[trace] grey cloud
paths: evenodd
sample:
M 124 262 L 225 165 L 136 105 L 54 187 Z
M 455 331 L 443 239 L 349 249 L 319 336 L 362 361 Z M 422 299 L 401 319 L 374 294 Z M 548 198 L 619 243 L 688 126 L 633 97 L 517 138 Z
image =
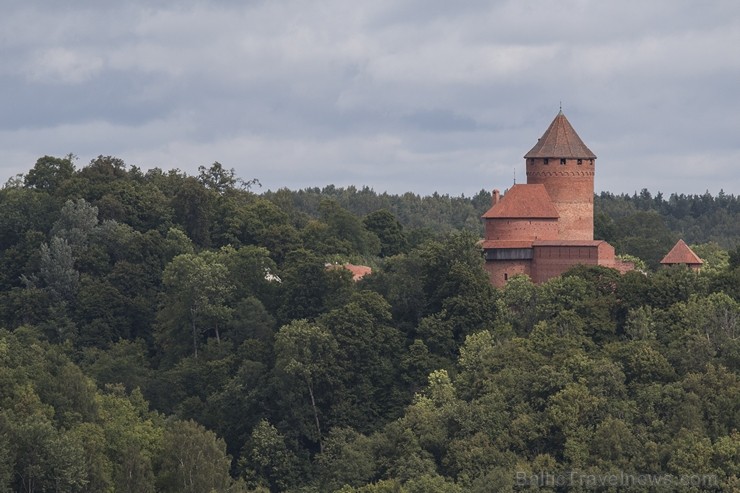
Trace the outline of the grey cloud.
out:
M 740 43 L 740 3 L 726 0 L 702 4 L 681 0 L 607 2 L 571 0 L 556 3 L 538 0 L 476 1 L 457 4 L 439 0 L 318 1 L 188 2 L 135 0 L 131 2 L 34 3 L 10 1 L 0 22 L 0 81 L 5 89 L 0 95 L 0 174 L 8 176 L 28 169 L 40 154 L 76 152 L 84 163 L 97 154 L 114 154 L 141 167 L 177 167 L 191 171 L 216 159 L 247 177 L 257 176 L 271 188 L 342 184 L 369 185 L 379 190 L 472 194 L 481 188 L 506 187 L 513 179 L 514 168 L 523 173 L 522 155 L 533 145 L 557 112 L 559 100 L 576 130 L 599 157 L 597 188 L 629 192 L 645 187 L 666 192 L 740 191 L 740 177 L 733 164 L 740 151 L 735 129 L 740 128 L 740 101 L 736 91 L 740 61 L 733 48 Z

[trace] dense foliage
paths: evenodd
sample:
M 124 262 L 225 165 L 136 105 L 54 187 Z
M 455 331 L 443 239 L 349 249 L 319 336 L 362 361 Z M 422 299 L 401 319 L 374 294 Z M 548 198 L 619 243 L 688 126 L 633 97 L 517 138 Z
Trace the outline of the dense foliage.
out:
M 733 196 L 596 196 L 597 234 L 613 243 L 619 252 L 643 258 L 649 270 L 621 275 L 609 269 L 579 267 L 538 287 L 517 276 L 502 290 L 490 287 L 476 242 L 481 232 L 479 217 L 491 203 L 486 191 L 471 198 L 396 196 L 351 188 L 255 193 L 256 180 L 245 182 L 216 162 L 193 177 L 177 171 L 143 171 L 103 155 L 79 170 L 71 159 L 45 156 L 28 173 L 0 188 L 0 491 L 116 492 L 121 491 L 467 492 L 531 490 L 537 474 L 639 474 L 674 478 L 702 474 L 716 492 L 740 489 L 740 267 L 739 200 Z M 681 235 L 709 262 L 699 275 L 682 268 L 650 271 Z M 374 272 L 357 283 L 339 263 L 371 264 Z M 543 491 L 578 491 L 587 487 L 544 485 Z

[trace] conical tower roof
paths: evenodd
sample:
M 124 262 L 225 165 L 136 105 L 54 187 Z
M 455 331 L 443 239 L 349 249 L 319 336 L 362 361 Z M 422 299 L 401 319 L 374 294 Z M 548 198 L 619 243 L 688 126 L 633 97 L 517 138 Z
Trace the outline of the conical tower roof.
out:
M 660 262 L 662 264 L 671 265 L 676 264 L 699 265 L 703 264 L 703 262 L 687 244 L 681 239 L 675 245 L 671 250 Z
M 523 157 L 528 158 L 561 158 L 584 159 L 596 159 L 595 155 L 583 142 L 573 128 L 561 110 L 535 146 Z

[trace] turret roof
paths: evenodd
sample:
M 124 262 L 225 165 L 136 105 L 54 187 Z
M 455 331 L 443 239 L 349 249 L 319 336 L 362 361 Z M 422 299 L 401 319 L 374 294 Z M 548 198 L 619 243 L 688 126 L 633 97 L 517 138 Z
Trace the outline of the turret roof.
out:
M 681 238 L 676 244 L 662 260 L 660 263 L 670 265 L 676 264 L 699 265 L 703 264 L 703 262 Z
M 595 155 L 583 142 L 573 128 L 561 110 L 548 128 L 532 149 L 523 157 L 528 158 L 565 158 L 588 159 L 596 159 Z
M 558 218 L 559 215 L 544 185 L 542 184 L 515 184 L 508 190 L 504 196 L 483 215 L 483 218 Z

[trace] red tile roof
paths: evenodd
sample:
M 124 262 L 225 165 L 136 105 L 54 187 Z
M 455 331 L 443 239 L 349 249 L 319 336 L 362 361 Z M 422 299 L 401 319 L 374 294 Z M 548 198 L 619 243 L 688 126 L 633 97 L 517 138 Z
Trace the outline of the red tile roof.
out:
M 353 281 L 358 281 L 368 274 L 372 273 L 372 268 L 368 266 L 359 265 L 355 265 L 350 263 L 343 264 L 343 265 L 327 263 L 325 266 L 327 270 L 332 270 L 336 269 L 343 268 L 351 272 L 353 276 Z
M 703 262 L 681 238 L 665 257 L 661 260 L 661 264 L 671 265 L 676 264 L 699 265 L 703 264 Z
M 583 142 L 573 128 L 561 110 L 543 135 L 529 152 L 523 157 L 528 158 L 572 158 L 595 159 L 596 157 L 593 153 Z
M 549 195 L 543 184 L 517 184 L 512 186 L 500 200 L 494 205 L 481 217 L 486 218 L 559 218 L 558 212 L 553 204 Z

